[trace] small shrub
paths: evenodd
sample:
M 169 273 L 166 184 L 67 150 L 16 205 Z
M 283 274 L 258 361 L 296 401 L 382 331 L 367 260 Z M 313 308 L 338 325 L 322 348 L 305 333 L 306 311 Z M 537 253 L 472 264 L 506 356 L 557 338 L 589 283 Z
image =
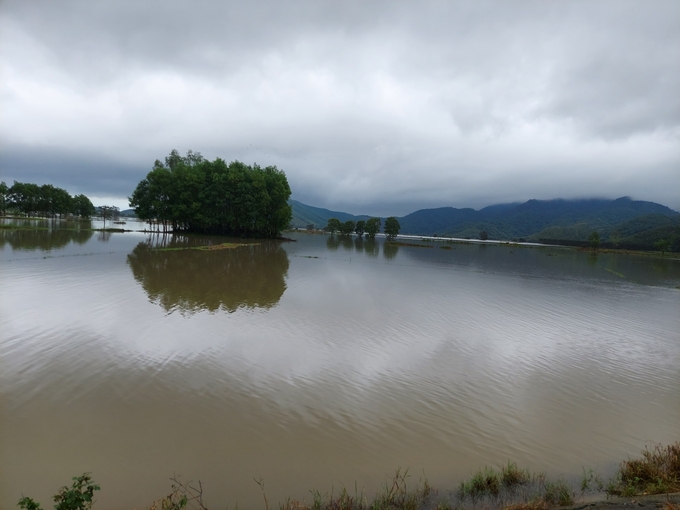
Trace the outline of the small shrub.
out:
M 485 496 L 498 496 L 501 486 L 500 476 L 491 468 L 486 467 L 476 472 L 468 482 L 461 482 L 459 489 L 459 495 L 462 500 L 468 497 L 475 499 Z
M 79 477 L 74 477 L 72 487 L 70 488 L 66 486 L 62 487 L 55 496 L 53 496 L 55 510 L 88 510 L 92 507 L 94 492 L 100 490 L 100 486 L 94 483 L 89 473 L 85 473 Z M 28 497 L 23 497 L 18 501 L 18 506 L 24 510 L 41 510 L 40 504 Z
M 667 446 L 656 444 L 651 447 L 646 447 L 642 454 L 642 458 L 626 460 L 621 464 L 616 479 L 609 484 L 607 492 L 628 497 L 640 494 L 660 494 L 680 490 L 680 441 Z

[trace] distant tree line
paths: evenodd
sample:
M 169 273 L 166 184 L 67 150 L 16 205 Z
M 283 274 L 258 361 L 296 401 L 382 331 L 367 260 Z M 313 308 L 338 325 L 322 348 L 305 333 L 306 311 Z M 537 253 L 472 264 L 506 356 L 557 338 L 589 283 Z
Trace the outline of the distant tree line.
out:
M 165 159 L 165 163 L 156 160 L 152 169 L 138 185 L 129 200 L 138 218 L 156 224 L 160 230 L 181 231 L 249 237 L 275 238 L 291 221 L 292 211 L 288 201 L 291 191 L 285 174 L 274 166 L 261 167 L 257 165 L 250 166 L 236 160 L 228 164 L 220 158 L 210 161 L 204 158 L 198 152 L 188 151 L 184 157 L 174 150 Z
M 381 218 L 371 218 L 367 220 L 359 220 L 356 222 L 349 220 L 342 222 L 336 218 L 330 218 L 325 229 L 333 235 L 336 231 L 344 235 L 349 235 L 353 233 L 361 237 L 365 234 L 367 238 L 375 238 L 376 234 L 380 232 L 381 226 Z M 390 217 L 385 220 L 384 232 L 388 239 L 393 239 L 398 235 L 400 228 L 400 224 L 396 217 Z
M 73 215 L 88 218 L 96 213 L 95 208 L 89 198 L 81 194 L 72 197 L 66 190 L 49 184 L 39 185 L 31 183 L 23 183 L 15 181 L 11 188 L 4 182 L 0 182 L 0 213 L 4 215 L 8 212 L 12 212 L 29 216 L 43 216 L 52 217 L 68 215 Z

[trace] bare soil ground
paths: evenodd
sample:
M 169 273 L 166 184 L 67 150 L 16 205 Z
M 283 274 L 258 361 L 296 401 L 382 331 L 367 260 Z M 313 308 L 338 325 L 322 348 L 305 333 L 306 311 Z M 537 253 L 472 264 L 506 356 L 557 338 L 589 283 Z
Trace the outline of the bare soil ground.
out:
M 658 508 L 672 508 L 674 504 L 678 510 L 680 510 L 680 493 L 673 493 L 671 494 L 647 495 L 631 497 L 612 497 L 580 503 L 569 507 L 563 507 L 564 510 L 632 510 L 638 508 L 644 508 L 648 510 L 652 510 Z

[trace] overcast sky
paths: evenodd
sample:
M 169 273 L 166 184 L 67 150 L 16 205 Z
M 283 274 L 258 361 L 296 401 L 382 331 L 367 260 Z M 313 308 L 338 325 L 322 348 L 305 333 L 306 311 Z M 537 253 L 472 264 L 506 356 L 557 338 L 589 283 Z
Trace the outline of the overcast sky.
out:
M 422 207 L 481 207 L 495 203 L 556 198 L 630 196 L 680 209 L 680 2 L 674 0 L 435 2 L 394 1 L 156 1 L 86 0 L 82 1 L 2 0 L 0 7 L 1 122 L 0 127 L 0 180 L 50 183 L 126 209 L 128 197 L 156 160 L 164 158 L 172 149 L 200 151 L 205 157 L 277 166 L 286 172 L 295 198 L 307 204 L 355 213 L 402 215 Z

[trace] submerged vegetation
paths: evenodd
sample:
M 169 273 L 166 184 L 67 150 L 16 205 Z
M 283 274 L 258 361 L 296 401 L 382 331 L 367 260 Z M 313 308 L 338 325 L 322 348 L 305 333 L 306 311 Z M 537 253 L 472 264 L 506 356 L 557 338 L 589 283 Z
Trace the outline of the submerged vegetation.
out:
M 532 473 L 528 470 L 519 468 L 515 463 L 509 462 L 497 469 L 486 467 L 473 474 L 469 480 L 461 482 L 456 491 L 440 492 L 423 479 L 412 485 L 408 485 L 409 471 L 398 469 L 390 481 L 383 486 L 370 501 L 365 493 L 356 489 L 353 493 L 344 488 L 337 493 L 323 494 L 312 489 L 310 502 L 288 498 L 277 505 L 280 510 L 451 510 L 470 507 L 497 508 L 508 510 L 546 510 L 553 507 L 571 506 L 575 504 L 576 493 L 573 487 L 562 480 L 549 480 L 545 473 Z M 645 449 L 641 458 L 623 461 L 616 475 L 605 490 L 601 477 L 591 470 L 584 471 L 580 486 L 581 496 L 589 490 L 628 497 L 652 494 L 665 494 L 680 490 L 680 441 L 668 446 L 654 445 Z M 170 493 L 152 503 L 147 510 L 208 510 L 201 483 L 183 482 L 173 476 Z M 64 487 L 54 496 L 55 510 L 89 510 L 93 502 L 93 492 L 101 489 L 93 481 L 89 473 L 74 478 L 72 488 Z M 23 510 L 41 510 L 40 504 L 28 497 L 22 497 L 17 504 Z M 254 480 L 262 492 L 265 510 L 272 510 L 265 489 L 264 480 Z M 680 510 L 680 505 L 667 500 L 665 510 Z

